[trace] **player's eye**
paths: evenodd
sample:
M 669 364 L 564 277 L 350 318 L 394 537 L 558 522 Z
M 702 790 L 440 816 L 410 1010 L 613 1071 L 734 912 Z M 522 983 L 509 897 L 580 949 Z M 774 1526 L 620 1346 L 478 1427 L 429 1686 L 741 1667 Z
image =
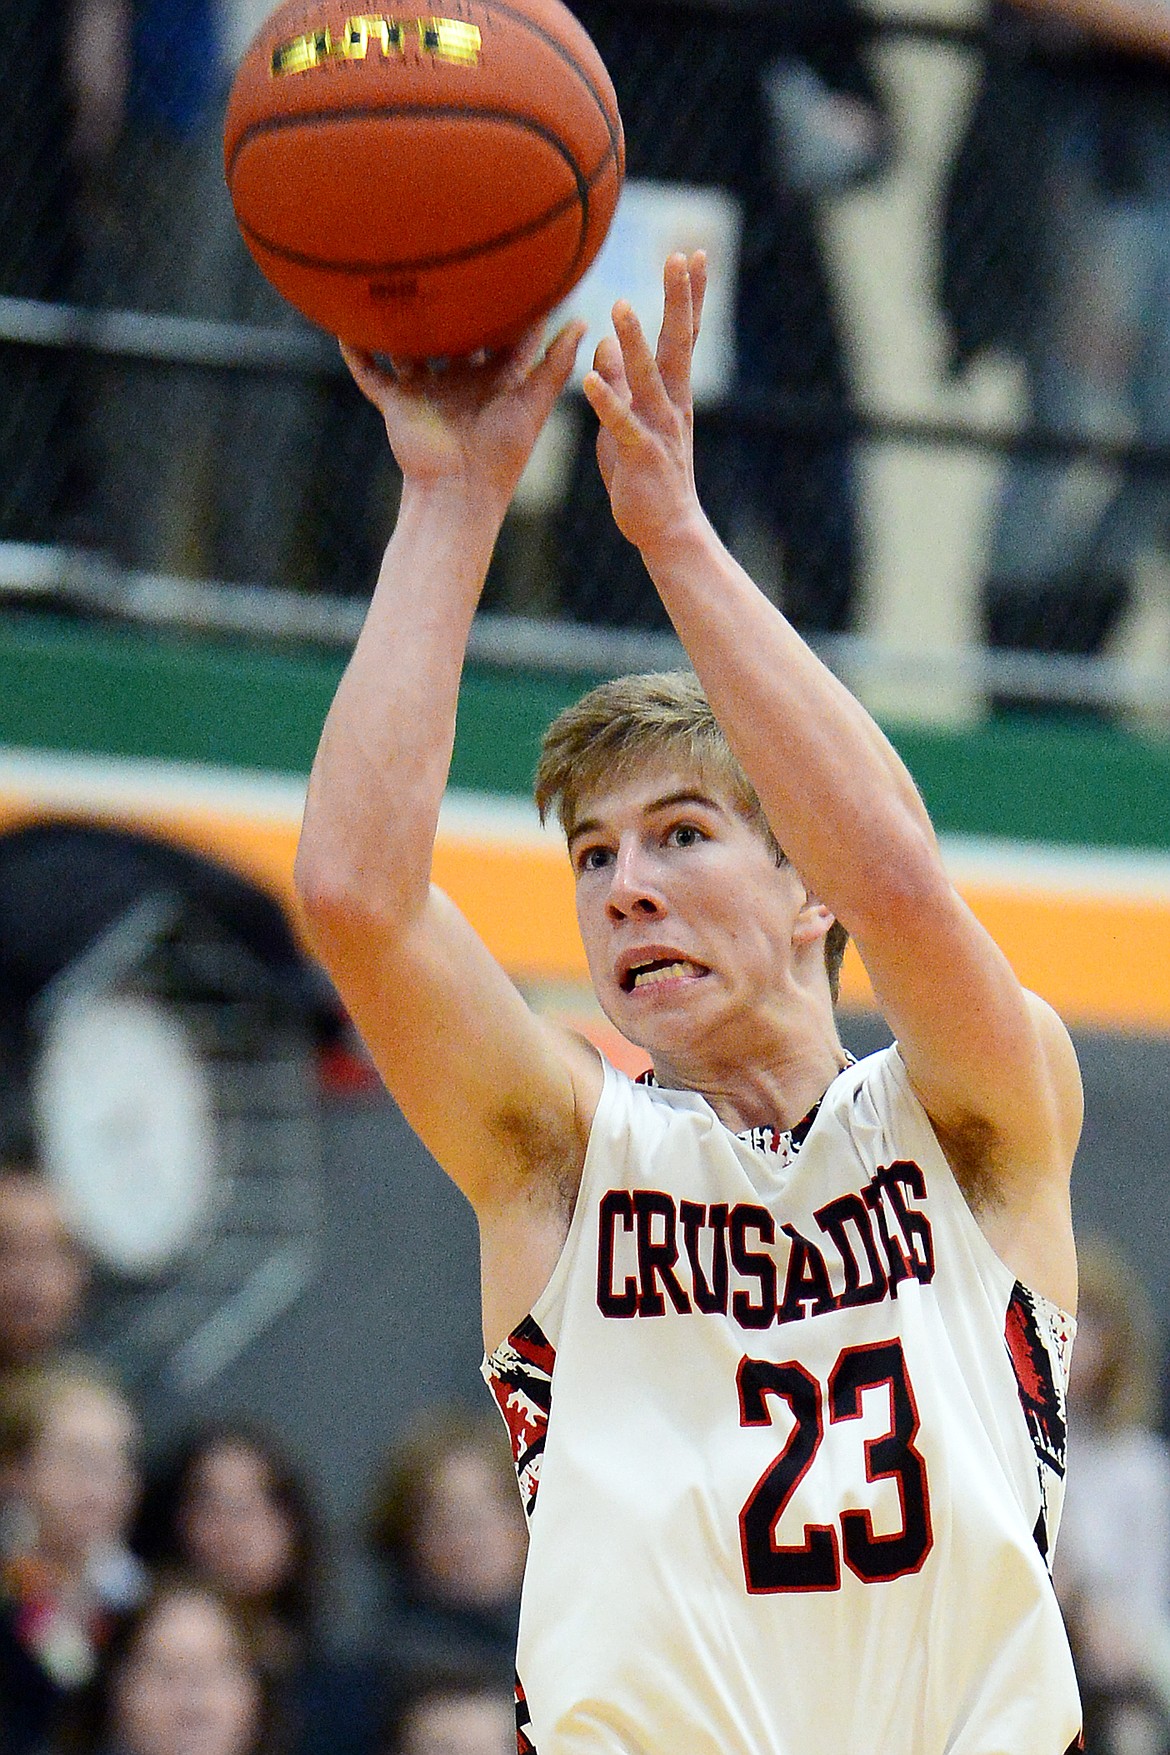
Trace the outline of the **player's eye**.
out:
M 581 872 L 601 870 L 608 864 L 612 857 L 610 850 L 603 845 L 588 846 L 581 850 L 577 856 L 577 869 Z
M 682 848 L 694 846 L 707 839 L 703 831 L 694 824 L 688 823 L 674 825 L 667 835 L 667 845 Z

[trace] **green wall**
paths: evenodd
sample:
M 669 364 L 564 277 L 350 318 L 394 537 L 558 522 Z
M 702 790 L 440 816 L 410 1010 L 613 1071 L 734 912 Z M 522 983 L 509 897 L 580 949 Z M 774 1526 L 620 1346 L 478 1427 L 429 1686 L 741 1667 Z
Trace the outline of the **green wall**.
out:
M 344 659 L 314 651 L 295 652 L 192 636 L 155 635 L 38 616 L 9 615 L 0 625 L 0 743 L 21 747 L 183 760 L 305 774 Z M 998 724 L 962 733 L 889 724 L 886 728 L 915 776 L 939 830 L 1046 842 L 1170 850 L 1170 742 L 1088 727 Z M 556 710 L 597 679 L 503 672 L 485 667 L 471 670 L 465 679 L 452 779 L 457 786 L 488 792 L 525 793 L 542 729 Z

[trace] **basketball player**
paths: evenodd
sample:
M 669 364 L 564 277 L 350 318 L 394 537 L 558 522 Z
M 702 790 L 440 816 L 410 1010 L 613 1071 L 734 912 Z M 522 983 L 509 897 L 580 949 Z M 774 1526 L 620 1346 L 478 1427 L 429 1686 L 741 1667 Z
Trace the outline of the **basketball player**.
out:
M 705 279 L 703 259 L 672 256 L 656 355 L 621 302 L 584 387 L 600 423 L 598 458 L 618 526 L 640 552 L 698 674 L 608 684 L 560 719 L 546 741 L 538 794 L 565 824 L 591 978 L 607 1016 L 653 1060 L 653 1083 L 631 1084 L 577 1037 L 532 1013 L 455 908 L 428 880 L 465 643 L 496 535 L 532 443 L 569 374 L 582 329 L 567 326 L 537 362 L 535 341 L 488 369 L 395 375 L 350 354 L 356 380 L 382 411 L 404 478 L 402 504 L 364 630 L 328 718 L 311 781 L 297 872 L 313 936 L 399 1105 L 478 1214 L 487 1376 L 507 1417 L 531 1517 L 519 1650 L 521 1750 L 564 1755 L 1061 1755 L 1078 1742 L 1077 1687 L 1047 1567 L 1062 1498 L 1064 1383 L 1076 1290 L 1068 1179 L 1082 1111 L 1070 1038 L 1047 1006 L 1022 990 L 1005 959 L 952 889 L 916 787 L 880 731 L 721 547 L 697 501 L 691 465 L 690 363 Z M 854 936 L 897 1045 L 852 1065 L 835 1030 L 832 999 L 845 928 Z

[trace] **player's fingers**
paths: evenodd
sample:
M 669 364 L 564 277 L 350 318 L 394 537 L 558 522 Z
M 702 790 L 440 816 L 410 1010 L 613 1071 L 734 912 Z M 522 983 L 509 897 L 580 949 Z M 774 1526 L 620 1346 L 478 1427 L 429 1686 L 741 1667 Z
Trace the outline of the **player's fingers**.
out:
M 390 361 L 388 366 L 381 364 L 375 354 L 340 343 L 342 357 L 361 392 L 380 412 L 385 413 L 392 399 L 403 388 L 411 388 L 416 369 L 412 362 Z
M 586 323 L 576 320 L 564 324 L 549 344 L 542 357 L 529 374 L 528 385 L 543 413 L 550 409 L 563 390 L 571 375 L 581 341 L 586 331 Z
M 583 379 L 582 390 L 601 425 L 619 445 L 625 446 L 637 443 L 641 435 L 640 424 L 628 402 L 617 394 L 611 386 L 596 370 L 590 370 Z
M 379 405 L 386 390 L 393 382 L 389 374 L 377 364 L 373 355 L 366 351 L 354 348 L 341 341 L 339 345 L 343 360 L 362 393 L 375 405 Z
M 656 353 L 656 361 L 667 395 L 676 406 L 689 406 L 691 399 L 690 381 L 691 359 L 695 333 L 692 313 L 690 264 L 684 255 L 676 253 L 669 256 L 664 267 L 664 313 Z
M 494 354 L 484 350 L 447 360 L 429 362 L 427 375 L 432 384 L 457 395 L 471 394 L 475 399 L 486 400 L 503 390 L 507 390 L 521 384 L 527 375 L 539 346 L 542 330 L 539 325 L 535 330 L 526 332 L 515 344 Z
M 540 357 L 546 326 L 542 320 L 530 328 L 498 361 L 507 377 L 518 383 L 528 377 Z
M 583 319 L 575 319 L 565 323 L 553 338 L 546 352 L 546 358 L 555 353 L 564 353 L 567 357 L 570 369 L 575 362 L 580 345 L 586 335 L 588 326 Z
M 628 403 L 630 395 L 622 353 L 617 341 L 612 335 L 606 335 L 598 343 L 594 353 L 593 368 L 615 392 L 619 397 Z
M 627 301 L 619 301 L 613 308 L 612 317 L 634 406 L 651 419 L 661 419 L 669 412 L 669 404 L 655 357 L 651 352 L 638 317 Z
M 700 331 L 702 314 L 708 282 L 708 260 L 705 250 L 694 251 L 689 260 L 689 271 L 691 291 L 692 325 L 692 345 L 697 341 Z

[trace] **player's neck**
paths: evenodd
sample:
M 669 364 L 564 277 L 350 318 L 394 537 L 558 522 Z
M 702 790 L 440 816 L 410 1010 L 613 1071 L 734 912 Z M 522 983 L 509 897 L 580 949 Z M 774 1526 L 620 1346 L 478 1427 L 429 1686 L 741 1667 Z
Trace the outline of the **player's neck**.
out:
M 796 1126 L 818 1102 L 837 1073 L 847 1064 L 847 1056 L 834 1030 L 830 1033 L 779 1044 L 771 1055 L 746 1065 L 742 1059 L 722 1063 L 715 1059 L 684 1062 L 668 1055 L 655 1057 L 655 1078 L 665 1088 L 697 1091 L 707 1098 L 722 1122 L 735 1132 L 759 1126 L 772 1126 L 783 1130 Z

